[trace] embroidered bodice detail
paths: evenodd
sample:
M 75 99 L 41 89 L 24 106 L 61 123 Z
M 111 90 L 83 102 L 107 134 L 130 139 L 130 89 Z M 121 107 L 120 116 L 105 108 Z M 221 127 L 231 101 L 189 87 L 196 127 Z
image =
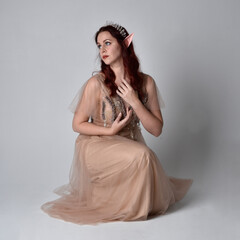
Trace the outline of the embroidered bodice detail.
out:
M 116 119 L 120 112 L 122 113 L 122 117 L 121 119 L 125 118 L 127 114 L 127 110 L 126 107 L 127 103 L 118 95 L 117 94 L 114 96 L 110 96 L 109 90 L 107 88 L 104 83 L 104 78 L 99 73 L 99 79 L 101 83 L 102 89 L 102 96 L 100 102 L 100 111 L 99 115 L 100 117 L 99 121 L 102 122 L 102 126 L 107 127 L 111 127 L 112 124 Z M 141 130 L 140 127 L 140 123 L 139 119 L 134 111 L 133 110 L 132 115 L 130 121 L 119 133 L 119 135 L 124 134 L 128 134 L 131 139 L 135 139 L 135 134 L 136 130 Z M 142 101 L 144 105 L 146 104 L 148 99 L 147 95 L 147 93 Z M 133 107 L 129 106 L 130 110 Z

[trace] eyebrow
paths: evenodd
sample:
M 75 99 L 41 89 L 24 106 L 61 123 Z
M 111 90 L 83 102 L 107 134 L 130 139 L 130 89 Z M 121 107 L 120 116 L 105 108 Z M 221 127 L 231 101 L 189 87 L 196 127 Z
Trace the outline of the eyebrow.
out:
M 107 40 L 110 41 L 112 40 L 108 39 L 105 39 L 103 42 L 103 43 L 107 41 Z M 96 43 L 99 44 L 99 42 Z

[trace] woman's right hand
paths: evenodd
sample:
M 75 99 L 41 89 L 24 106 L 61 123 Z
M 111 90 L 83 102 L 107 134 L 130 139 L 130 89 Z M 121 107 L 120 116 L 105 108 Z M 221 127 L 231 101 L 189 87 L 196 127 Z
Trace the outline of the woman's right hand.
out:
M 110 128 L 110 135 L 115 135 L 130 122 L 130 119 L 132 115 L 132 108 L 130 111 L 129 108 L 127 108 L 127 114 L 125 118 L 121 120 L 120 120 L 122 116 L 122 115 L 121 111 L 118 116 L 115 120 Z

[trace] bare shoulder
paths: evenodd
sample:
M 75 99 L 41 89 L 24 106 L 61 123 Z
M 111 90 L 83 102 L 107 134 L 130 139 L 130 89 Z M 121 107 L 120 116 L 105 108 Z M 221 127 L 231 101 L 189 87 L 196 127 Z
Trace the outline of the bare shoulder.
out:
M 148 90 L 153 88 L 155 86 L 155 82 L 152 76 L 148 74 L 144 73 L 142 73 L 143 77 L 143 82 L 146 90 L 148 91 Z
M 100 85 L 100 80 L 101 76 L 100 78 L 99 74 L 96 74 L 94 75 L 87 80 L 87 86 L 90 88 L 95 89 L 99 89 Z

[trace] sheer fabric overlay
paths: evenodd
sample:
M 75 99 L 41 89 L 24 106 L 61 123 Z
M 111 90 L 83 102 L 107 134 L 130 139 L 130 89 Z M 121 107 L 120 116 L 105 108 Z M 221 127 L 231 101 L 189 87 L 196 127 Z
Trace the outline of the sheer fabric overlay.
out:
M 73 160 L 69 176 L 69 183 L 54 190 L 60 197 L 41 206 L 42 210 L 53 217 L 79 224 L 96 224 L 101 222 L 146 220 L 149 216 L 154 215 L 164 214 L 171 205 L 183 198 L 192 184 L 193 180 L 168 177 L 165 173 L 157 156 L 146 144 L 142 136 L 138 118 L 133 111 L 130 123 L 115 136 L 91 136 L 79 134 L 76 140 Z M 115 119 L 119 112 L 122 112 L 123 116 L 127 113 L 124 101 L 118 96 L 110 97 L 109 91 L 104 84 L 104 79 L 103 75 L 99 73 L 89 79 L 78 92 L 69 107 L 72 112 L 76 114 L 87 113 L 92 123 L 104 127 L 109 127 Z M 164 107 L 164 103 L 152 77 L 145 74 L 146 95 L 142 102 L 150 111 L 156 110 Z
M 151 104 L 153 108 L 158 109 L 166 108 L 165 107 L 165 103 L 157 86 L 153 78 L 150 76 L 146 74 L 144 74 L 145 78 L 145 82 L 147 77 L 148 79 L 149 77 L 151 84 L 152 82 L 153 88 L 149 90 L 153 91 L 148 93 L 152 98 L 152 102 L 153 100 L 155 101 L 155 105 L 153 105 L 154 103 Z M 91 78 L 86 82 L 85 82 L 81 88 L 78 91 L 68 108 L 72 113 L 75 113 L 77 110 L 79 106 L 80 100 L 82 99 L 83 93 L 85 89 L 87 84 L 93 79 Z M 99 86 L 100 87 L 101 87 L 103 91 L 103 92 L 107 94 L 108 91 L 104 85 L 103 87 L 101 83 Z M 92 98 L 87 100 L 90 102 L 89 102 L 86 104 L 95 106 L 94 102 L 91 102 L 93 100 Z M 98 78 L 99 77 L 102 79 L 104 79 L 104 77 L 100 74 L 98 74 Z M 104 80 L 100 80 L 103 81 L 105 81 Z M 96 85 L 95 87 L 97 87 Z M 86 109 L 86 106 L 85 107 Z

